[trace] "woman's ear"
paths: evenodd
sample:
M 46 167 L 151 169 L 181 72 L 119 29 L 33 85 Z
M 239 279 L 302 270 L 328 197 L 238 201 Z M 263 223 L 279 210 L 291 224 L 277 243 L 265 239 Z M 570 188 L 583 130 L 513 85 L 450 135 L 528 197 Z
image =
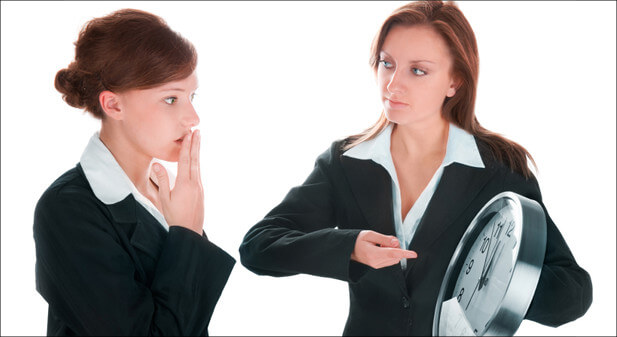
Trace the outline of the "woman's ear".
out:
M 107 90 L 104 91 L 99 94 L 99 102 L 106 116 L 115 120 L 123 120 L 123 111 L 120 102 L 120 98 L 117 94 Z
M 458 77 L 454 77 L 451 81 L 450 86 L 446 94 L 447 97 L 453 97 L 456 93 L 456 92 L 460 87 L 462 82 Z

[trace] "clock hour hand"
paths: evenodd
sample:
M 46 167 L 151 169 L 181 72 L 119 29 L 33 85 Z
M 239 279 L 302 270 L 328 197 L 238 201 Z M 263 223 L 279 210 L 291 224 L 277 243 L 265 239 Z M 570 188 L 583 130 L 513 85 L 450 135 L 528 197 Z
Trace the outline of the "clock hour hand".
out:
M 497 255 L 497 261 L 503 250 L 504 245 L 502 241 L 499 241 L 496 246 L 487 266 L 486 270 L 481 274 L 480 279 L 480 284 L 478 289 L 481 289 L 485 284 L 487 280 L 487 276 L 495 260 L 495 256 Z M 497 254 L 498 249 L 499 250 L 499 254 Z
M 488 265 L 488 261 L 491 260 L 487 257 L 490 255 L 491 250 L 490 248 L 492 239 L 495 232 L 495 224 L 493 224 L 493 226 L 491 234 L 488 239 L 488 246 L 486 250 L 486 253 L 484 262 L 483 267 L 481 272 L 481 276 L 484 275 L 485 275 L 485 272 Z M 480 277 L 480 282 L 482 279 L 482 277 Z
M 499 239 L 503 225 L 503 224 L 500 218 L 493 226 L 491 236 L 489 239 L 489 243 L 487 255 L 485 257 L 485 262 L 481 274 L 480 280 L 480 284 L 478 290 L 482 288 L 485 282 L 486 277 L 485 277 L 488 273 L 489 268 L 492 263 L 493 259 L 501 241 L 499 241 L 493 250 L 490 249 L 490 244 L 493 238 Z M 490 258 L 487 257 L 490 255 Z
M 488 270 L 489 268 L 496 249 L 493 249 L 493 254 L 489 260 L 488 256 L 492 253 L 490 248 L 492 239 L 495 235 L 496 226 L 498 228 L 497 237 L 499 234 L 502 227 L 493 224 L 491 235 L 489 236 L 483 268 L 481 272 L 481 275 L 473 291 L 467 304 L 465 310 L 468 308 L 474 296 L 476 291 L 482 289 L 484 281 L 484 276 L 488 274 Z
M 488 259 L 487 258 L 490 252 L 490 246 L 492 234 L 491 235 L 488 240 L 489 240 L 487 250 L 483 267 L 481 274 L 481 277 L 479 278 L 467 304 L 465 308 L 466 311 L 468 308 L 474 296 L 476 291 L 482 288 L 483 278 L 482 276 L 485 275 L 485 271 L 487 267 L 488 263 L 487 264 Z

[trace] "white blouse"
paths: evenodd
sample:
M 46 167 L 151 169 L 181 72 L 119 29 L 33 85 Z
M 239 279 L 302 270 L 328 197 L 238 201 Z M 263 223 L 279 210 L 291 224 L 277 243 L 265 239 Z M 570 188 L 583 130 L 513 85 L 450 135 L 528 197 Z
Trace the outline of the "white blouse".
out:
M 170 229 L 164 217 L 149 199 L 144 196 L 140 193 L 115 159 L 112 154 L 99 138 L 98 130 L 91 138 L 80 159 L 80 164 L 95 195 L 102 203 L 109 205 L 122 201 L 130 194 L 163 226 L 166 230 Z M 175 183 L 175 176 L 167 169 L 170 184 Z M 151 176 L 153 181 L 157 181 L 151 171 Z M 153 158 L 153 162 L 161 162 Z
M 395 167 L 391 155 L 390 149 L 393 124 L 389 124 L 387 128 L 374 138 L 359 144 L 347 151 L 342 155 L 363 160 L 372 160 L 386 169 L 392 179 L 392 194 L 395 231 L 401 247 L 407 249 L 413 237 L 423 215 L 434 193 L 443 173 L 443 168 L 455 162 L 472 167 L 485 168 L 473 136 L 464 130 L 451 123 L 449 125 L 448 138 L 446 152 L 443 161 L 404 219 L 401 219 L 401 202 L 400 189 Z M 401 268 L 406 269 L 406 259 L 401 259 Z

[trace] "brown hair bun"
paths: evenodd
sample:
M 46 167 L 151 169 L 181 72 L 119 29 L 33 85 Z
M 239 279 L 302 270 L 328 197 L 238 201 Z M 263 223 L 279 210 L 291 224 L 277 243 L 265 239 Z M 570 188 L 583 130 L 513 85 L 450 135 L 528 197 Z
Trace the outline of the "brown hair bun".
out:
M 193 45 L 187 40 L 169 28 L 163 19 L 150 13 L 133 9 L 122 9 L 103 17 L 93 19 L 84 25 L 75 44 L 75 60 L 67 67 L 57 72 L 55 79 L 55 88 L 62 94 L 62 98 L 71 106 L 89 111 L 94 117 L 101 119 L 105 116 L 99 102 L 99 95 L 103 91 L 121 92 L 132 89 L 145 89 L 155 87 L 165 83 L 186 78 L 196 69 L 197 55 Z

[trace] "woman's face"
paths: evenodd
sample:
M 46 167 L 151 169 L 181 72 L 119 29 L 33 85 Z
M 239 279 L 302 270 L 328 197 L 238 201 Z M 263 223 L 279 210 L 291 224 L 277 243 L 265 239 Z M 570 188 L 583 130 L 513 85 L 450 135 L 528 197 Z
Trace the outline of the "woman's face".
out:
M 136 150 L 146 155 L 168 161 L 178 161 L 182 138 L 194 127 L 199 124 L 199 118 L 193 106 L 192 101 L 198 84 L 196 75 L 195 73 L 184 79 L 167 83 L 151 89 L 134 89 L 118 94 L 123 111 L 123 119 L 121 125 L 126 138 Z
M 426 26 L 416 25 L 414 26 L 394 26 L 387 35 L 380 53 L 377 73 L 377 77 L 385 113 L 389 121 L 402 125 L 421 122 L 441 117 L 441 111 L 444 99 L 455 94 L 456 82 L 451 75 L 452 61 L 448 47 L 442 37 L 431 28 Z

